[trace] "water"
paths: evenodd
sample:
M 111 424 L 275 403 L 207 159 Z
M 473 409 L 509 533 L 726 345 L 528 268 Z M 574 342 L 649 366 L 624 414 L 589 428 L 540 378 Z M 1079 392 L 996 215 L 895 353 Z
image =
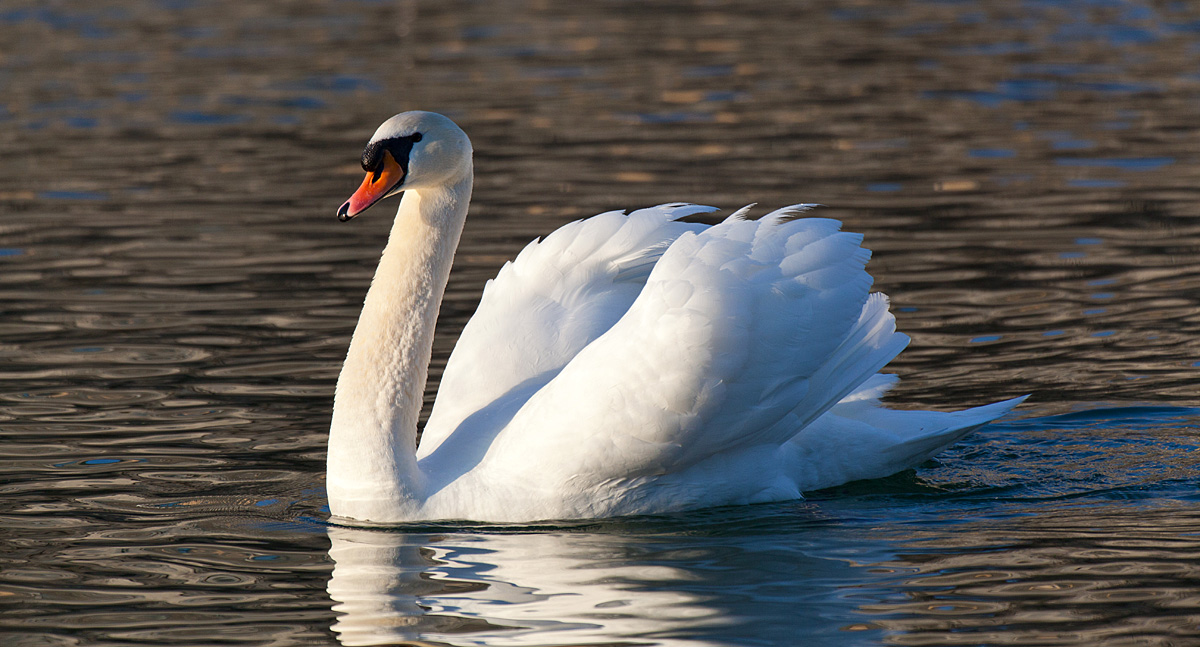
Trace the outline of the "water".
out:
M 1200 140 L 1200 12 L 1186 3 L 1093 2 L 595 3 L 298 1 L 279 5 L 223 1 L 55 2 L 12 0 L 0 8 L 0 610 L 4 645 L 248 644 L 727 645 L 1185 645 L 1199 634 L 1200 357 Z M 419 108 L 448 113 L 471 134 L 478 154 L 476 196 L 443 310 L 430 389 L 485 280 L 531 238 L 598 211 L 681 200 L 731 207 L 817 202 L 875 249 L 871 270 L 914 344 L 889 368 L 904 378 L 892 401 L 946 410 L 1033 392 L 1015 418 L 987 428 L 912 473 L 812 494 L 806 501 L 663 517 L 531 527 L 422 526 L 381 533 L 325 526 L 322 465 L 333 383 L 388 225 L 386 209 L 340 225 L 333 212 L 359 182 L 358 153 L 377 124 L 396 111 Z

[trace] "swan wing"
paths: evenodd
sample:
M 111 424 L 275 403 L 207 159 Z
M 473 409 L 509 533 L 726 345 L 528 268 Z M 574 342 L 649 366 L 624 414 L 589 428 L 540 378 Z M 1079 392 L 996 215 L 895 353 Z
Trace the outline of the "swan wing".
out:
M 565 225 L 541 240 L 532 241 L 513 261 L 505 264 L 494 279 L 487 282 L 478 308 L 462 332 L 443 372 L 436 401 L 421 440 L 418 457 L 430 456 L 453 433 L 460 441 L 455 462 L 465 461 L 466 444 L 485 446 L 489 438 L 472 438 L 494 434 L 531 394 L 544 385 L 586 346 L 616 323 L 637 297 L 657 260 L 674 240 L 686 232 L 703 229 L 706 225 L 676 222 L 687 215 L 716 210 L 712 207 L 675 203 L 630 212 L 612 211 Z
M 868 295 L 872 280 L 864 269 L 871 252 L 860 247 L 861 235 L 841 232 L 839 222 L 825 219 L 791 219 L 799 209 L 789 207 L 754 222 L 732 217 L 717 226 L 679 236 L 657 263 L 644 288 L 624 316 L 585 348 L 527 401 L 496 440 L 485 460 L 489 467 L 561 492 L 577 491 L 586 514 L 611 512 L 598 492 L 618 482 L 631 483 L 679 471 L 722 452 L 758 445 L 779 446 L 866 381 L 905 347 L 908 337 L 897 333 L 883 295 Z

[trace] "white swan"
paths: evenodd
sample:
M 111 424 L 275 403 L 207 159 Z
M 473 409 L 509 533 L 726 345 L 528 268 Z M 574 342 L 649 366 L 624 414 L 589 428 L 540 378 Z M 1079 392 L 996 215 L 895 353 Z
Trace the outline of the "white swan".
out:
M 887 410 L 877 400 L 896 378 L 876 373 L 909 343 L 896 329 L 883 294 L 869 294 L 868 250 L 859 247 L 861 235 L 840 232 L 836 220 L 792 218 L 806 206 L 788 207 L 752 222 L 738 212 L 716 226 L 677 222 L 683 216 L 712 209 L 675 203 L 630 213 L 610 212 L 566 225 L 525 250 L 489 282 L 444 371 L 437 400 L 417 449 L 417 421 L 439 307 L 468 207 L 473 180 L 472 149 L 467 136 L 446 116 L 407 111 L 381 124 L 362 155 L 367 178 L 337 214 L 346 221 L 386 196 L 405 192 L 337 382 L 325 484 L 333 515 L 380 523 L 435 519 L 506 522 L 629 515 L 800 498 L 802 491 L 884 476 L 912 467 L 1019 404 L 1021 398 L 955 413 Z

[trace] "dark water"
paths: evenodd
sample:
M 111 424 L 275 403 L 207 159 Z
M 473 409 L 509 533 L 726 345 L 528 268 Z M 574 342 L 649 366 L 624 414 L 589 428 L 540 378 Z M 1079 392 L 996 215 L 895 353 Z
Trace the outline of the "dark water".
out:
M 1031 1 L 730 3 L 700 2 L 68 2 L 6 0 L 0 11 L 0 644 L 11 645 L 582 645 L 1186 645 L 1200 634 L 1200 211 L 1200 11 L 1187 2 Z M 801 502 L 655 518 L 537 527 L 413 527 L 390 533 L 326 528 L 322 464 L 334 380 L 388 225 L 388 208 L 340 225 L 333 212 L 359 182 L 358 153 L 377 124 L 395 112 L 419 108 L 448 113 L 471 134 L 477 153 L 477 191 L 443 313 L 436 362 L 443 362 L 487 278 L 532 237 L 597 211 L 680 200 L 719 205 L 821 203 L 877 252 L 870 268 L 914 343 L 890 368 L 905 379 L 892 401 L 948 410 L 1033 392 L 1016 418 L 987 428 L 914 472 L 815 494 Z

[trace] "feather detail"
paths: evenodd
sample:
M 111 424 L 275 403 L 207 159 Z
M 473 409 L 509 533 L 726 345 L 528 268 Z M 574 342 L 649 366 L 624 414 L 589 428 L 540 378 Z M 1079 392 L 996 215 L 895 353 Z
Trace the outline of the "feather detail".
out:
M 747 220 L 748 212 L 758 203 L 750 203 L 737 210 L 728 216 L 726 220 L 737 221 Z

